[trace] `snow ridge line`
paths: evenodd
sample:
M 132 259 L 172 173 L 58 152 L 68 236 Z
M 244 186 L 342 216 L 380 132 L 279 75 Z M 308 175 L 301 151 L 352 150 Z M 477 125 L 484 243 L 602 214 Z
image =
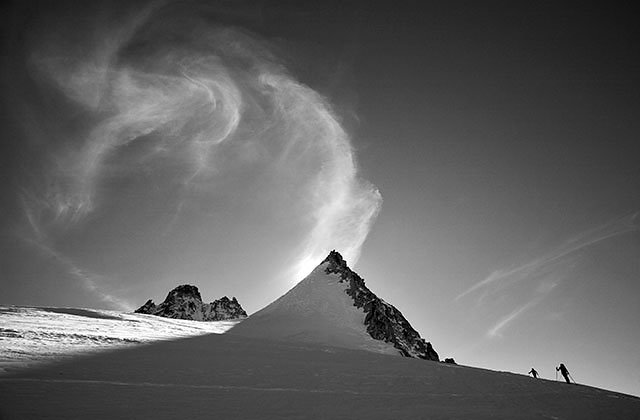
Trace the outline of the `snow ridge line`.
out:
M 364 322 L 368 334 L 374 339 L 391 343 L 403 356 L 435 361 L 439 361 L 439 355 L 433 348 L 430 342 L 426 342 L 410 324 L 398 309 L 376 296 L 365 284 L 364 280 L 347 266 L 346 262 L 338 252 L 333 250 L 321 264 L 329 263 L 325 270 L 326 274 L 336 274 L 340 276 L 339 282 L 348 284 L 346 292 L 353 300 L 355 307 L 363 309 L 366 315 Z

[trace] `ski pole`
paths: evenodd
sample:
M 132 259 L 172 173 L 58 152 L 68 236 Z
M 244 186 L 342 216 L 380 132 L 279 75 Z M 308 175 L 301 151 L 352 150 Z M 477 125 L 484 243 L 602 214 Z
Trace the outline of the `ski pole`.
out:
M 558 379 L 558 372 L 556 369 L 556 372 L 555 381 L 559 380 Z

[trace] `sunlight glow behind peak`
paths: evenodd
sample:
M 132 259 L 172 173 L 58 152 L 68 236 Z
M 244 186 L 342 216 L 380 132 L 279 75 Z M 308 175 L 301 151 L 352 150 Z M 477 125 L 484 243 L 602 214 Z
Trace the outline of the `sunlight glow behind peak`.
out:
M 300 260 L 294 267 L 292 275 L 290 277 L 289 284 L 294 285 L 301 281 L 311 273 L 319 263 L 322 259 L 315 258 L 311 255 L 307 255 Z

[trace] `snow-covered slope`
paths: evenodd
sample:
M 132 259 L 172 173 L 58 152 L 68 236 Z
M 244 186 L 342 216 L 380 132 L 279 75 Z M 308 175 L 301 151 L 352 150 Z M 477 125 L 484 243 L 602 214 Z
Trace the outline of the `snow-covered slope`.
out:
M 94 345 L 113 349 L 112 342 L 123 342 L 124 347 L 31 368 L 5 372 L 0 375 L 0 419 L 177 419 L 205 419 L 216 417 L 235 419 L 476 419 L 560 419 L 565 420 L 640 419 L 640 398 L 589 387 L 443 363 L 432 363 L 396 355 L 423 351 L 429 354 L 428 348 L 397 310 L 371 293 L 340 258 L 332 254 L 314 272 L 284 296 L 224 334 L 213 334 L 135 346 L 127 343 L 208 332 L 220 332 L 233 322 L 207 323 L 95 310 L 63 308 L 3 308 L 0 313 L 3 352 L 18 340 L 14 353 L 30 353 L 29 345 L 45 345 L 59 358 L 58 348 L 90 348 Z M 382 336 L 383 340 L 373 339 L 371 333 Z
M 3 420 L 26 419 L 207 419 L 220 417 L 230 419 L 334 419 L 401 420 L 438 419 L 474 420 L 493 419 L 631 420 L 640 418 L 640 399 L 617 393 L 583 386 L 530 378 L 526 376 L 439 363 L 429 363 L 415 359 L 319 345 L 247 338 L 226 333 L 209 335 L 128 348 L 0 377 L 0 416 Z
M 70 357 L 74 355 L 157 341 L 211 333 L 222 333 L 240 321 L 200 322 L 162 318 L 150 315 L 124 313 L 106 310 L 67 308 L 42 308 L 32 307 L 0 306 L 0 372 L 13 370 Z
M 365 286 L 364 280 L 351 270 L 338 252 L 332 251 L 324 261 L 291 290 L 271 304 L 251 316 L 245 321 L 232 329 L 228 333 L 249 337 L 312 343 L 371 351 L 379 353 L 408 356 L 438 361 L 438 356 L 429 343 L 425 342 L 396 308 L 380 299 Z

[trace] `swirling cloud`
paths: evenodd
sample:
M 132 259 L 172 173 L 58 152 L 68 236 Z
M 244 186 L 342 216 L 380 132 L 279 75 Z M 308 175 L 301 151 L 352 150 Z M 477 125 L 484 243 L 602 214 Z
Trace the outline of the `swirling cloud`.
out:
M 326 98 L 296 79 L 277 58 L 276 50 L 269 42 L 252 33 L 236 28 L 220 26 L 180 9 L 178 4 L 158 3 L 131 14 L 118 24 L 94 25 L 94 33 L 79 43 L 65 40 L 65 34 L 35 44 L 30 59 L 30 69 L 42 89 L 53 89 L 63 96 L 84 121 L 46 141 L 46 169 L 42 175 L 48 181 L 37 188 L 27 187 L 26 203 L 32 228 L 40 234 L 88 224 L 89 216 L 104 210 L 122 190 L 113 186 L 150 179 L 149 184 L 175 192 L 163 205 L 173 216 L 166 229 L 171 230 L 177 218 L 199 201 L 219 200 L 218 190 L 225 188 L 228 196 L 247 195 L 245 201 L 263 207 L 270 197 L 288 199 L 270 211 L 284 213 L 289 223 L 303 229 L 293 253 L 296 266 L 288 272 L 296 281 L 331 249 L 338 249 L 354 264 L 382 202 L 377 188 L 359 178 L 351 141 Z

